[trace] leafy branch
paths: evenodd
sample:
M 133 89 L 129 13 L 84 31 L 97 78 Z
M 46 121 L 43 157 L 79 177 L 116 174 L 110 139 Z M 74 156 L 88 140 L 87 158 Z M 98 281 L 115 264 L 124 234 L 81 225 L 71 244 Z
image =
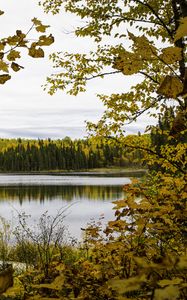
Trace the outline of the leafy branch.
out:
M 148 8 L 155 16 L 159 21 L 161 26 L 165 29 L 170 37 L 173 38 L 172 32 L 165 23 L 159 15 L 149 3 L 145 1 L 146 2 L 142 2 L 141 0 L 136 0 L 134 1 Z
M 185 174 L 186 174 L 186 170 L 185 172 L 181 167 L 180 163 L 176 162 L 178 161 L 173 161 L 167 157 L 167 156 L 160 153 L 161 152 L 154 151 L 154 150 L 150 148 L 144 147 L 138 145 L 134 146 L 135 145 L 123 143 L 123 147 L 126 147 L 132 149 L 141 150 L 146 152 L 152 155 L 160 158 L 168 162 L 178 170 L 182 173 Z M 115 137 L 111 136 L 107 136 L 104 138 L 109 139 L 111 139 L 120 144 L 122 143 L 121 140 L 120 140 Z

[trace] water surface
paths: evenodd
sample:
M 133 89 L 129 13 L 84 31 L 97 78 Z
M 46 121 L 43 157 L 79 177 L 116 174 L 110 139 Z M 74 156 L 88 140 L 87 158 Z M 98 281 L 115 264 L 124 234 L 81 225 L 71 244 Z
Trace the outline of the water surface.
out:
M 112 201 L 123 198 L 123 185 L 124 185 L 130 182 L 130 178 L 124 177 L 90 176 L 81 174 L 83 176 L 77 175 L 8 175 L 0 175 L 0 215 L 10 220 L 15 227 L 18 213 L 24 212 L 31 215 L 33 224 L 36 224 L 41 214 L 47 211 L 51 215 L 55 215 L 59 209 L 69 207 L 65 212 L 66 216 L 64 221 L 68 228 L 70 235 L 79 239 L 81 235 L 81 227 L 85 227 L 87 223 L 92 219 L 98 220 L 101 215 L 104 215 L 106 221 L 114 217 L 113 206 Z

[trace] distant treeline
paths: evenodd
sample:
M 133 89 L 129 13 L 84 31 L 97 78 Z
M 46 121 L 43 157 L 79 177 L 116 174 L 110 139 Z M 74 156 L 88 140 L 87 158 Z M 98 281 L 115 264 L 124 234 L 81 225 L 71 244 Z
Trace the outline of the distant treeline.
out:
M 94 139 L 78 140 L 72 140 L 68 137 L 61 140 L 53 140 L 49 139 L 45 140 L 29 140 L 18 138 L 20 139 L 0 139 L 0 171 L 29 171 L 68 170 L 76 170 L 109 167 L 142 167 L 142 153 L 138 150 L 134 151 L 130 151 L 126 148 L 124 148 L 116 143 L 107 143 L 101 140 L 96 142 Z

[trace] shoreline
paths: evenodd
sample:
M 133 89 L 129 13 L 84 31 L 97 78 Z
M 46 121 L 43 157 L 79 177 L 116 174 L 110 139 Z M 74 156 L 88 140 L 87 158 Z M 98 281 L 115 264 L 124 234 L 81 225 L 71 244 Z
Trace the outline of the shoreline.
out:
M 142 174 L 142 175 L 147 173 L 149 171 L 146 169 L 134 169 L 126 168 L 128 169 L 120 168 L 96 168 L 98 169 L 94 169 L 74 170 L 59 170 L 39 171 L 29 171 L 31 172 L 26 171 L 6 172 L 0 172 L 0 176 L 7 175 L 54 175 L 58 176 L 63 175 L 70 175 L 68 176 L 75 175 L 100 175 L 116 175 L 114 174 L 122 175 L 137 174 L 135 173 Z

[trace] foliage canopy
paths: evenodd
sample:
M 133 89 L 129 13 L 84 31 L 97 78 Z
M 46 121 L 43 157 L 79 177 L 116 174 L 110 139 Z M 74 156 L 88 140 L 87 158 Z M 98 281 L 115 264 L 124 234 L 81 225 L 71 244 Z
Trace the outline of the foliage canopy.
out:
M 48 78 L 48 85 L 49 93 L 53 94 L 59 89 L 65 90 L 69 93 L 75 95 L 80 92 L 85 91 L 87 81 L 98 77 L 102 78 L 109 75 L 114 76 L 118 72 L 128 80 L 130 75 L 136 75 L 140 82 L 131 88 L 129 92 L 125 93 L 108 95 L 98 95 L 105 105 L 106 110 L 101 120 L 95 128 L 98 132 L 107 123 L 111 131 L 118 132 L 124 124 L 124 122 L 131 122 L 137 119 L 138 116 L 147 111 L 155 115 L 155 109 L 160 111 L 163 115 L 168 106 L 172 105 L 176 107 L 184 113 L 186 106 L 186 76 L 185 64 L 186 48 L 186 41 L 184 37 L 186 34 L 187 14 L 186 1 L 161 0 L 157 1 L 143 1 L 139 0 L 129 1 L 123 1 L 119 0 L 111 1 L 67 1 L 52 1 L 46 0 L 39 3 L 43 5 L 46 12 L 58 13 L 61 7 L 81 18 L 84 26 L 76 28 L 75 35 L 79 37 L 90 37 L 95 40 L 96 46 L 96 50 L 92 51 L 88 54 L 58 52 L 51 55 L 51 59 L 54 63 L 54 68 L 58 70 Z

